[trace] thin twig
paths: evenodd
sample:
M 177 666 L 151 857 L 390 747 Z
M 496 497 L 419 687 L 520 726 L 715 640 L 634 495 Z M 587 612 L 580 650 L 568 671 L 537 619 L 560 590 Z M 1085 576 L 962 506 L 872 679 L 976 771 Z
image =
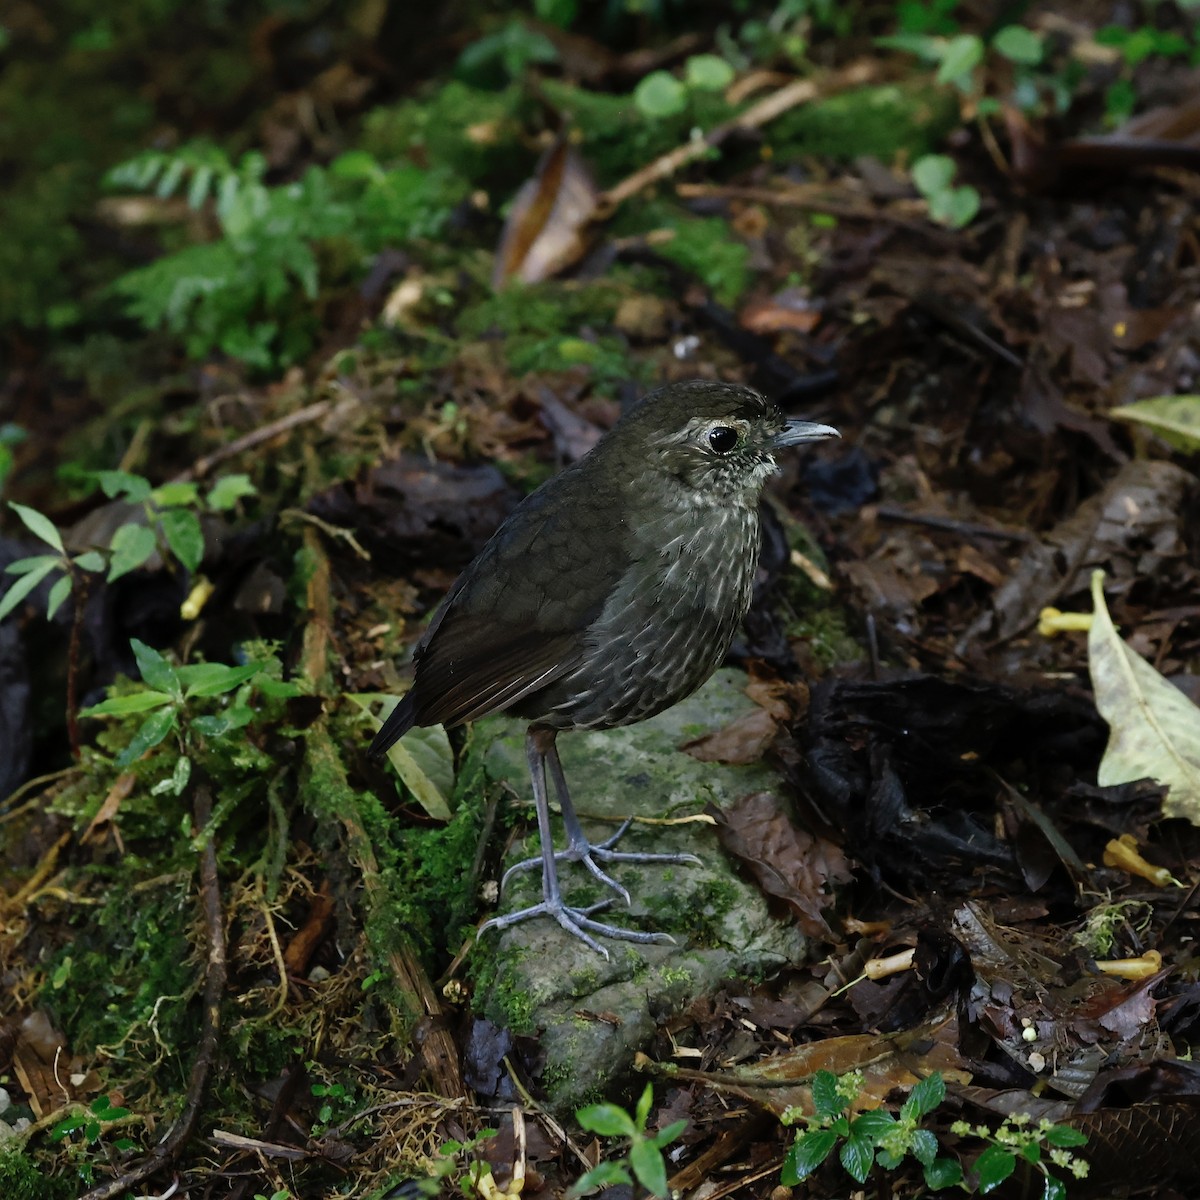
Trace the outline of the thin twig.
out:
M 35 790 L 45 784 L 79 773 L 81 769 L 77 764 L 27 780 L 0 803 L 0 822 L 8 821 L 28 810 L 28 808 L 41 802 L 41 796 L 36 796 L 19 807 L 12 807 L 28 793 Z
M 180 481 L 200 479 L 222 462 L 294 428 L 317 420 L 326 415 L 333 407 L 333 401 L 323 399 L 251 431 L 229 443 L 218 448 L 209 455 L 200 459 L 187 471 L 176 477 Z
M 211 835 L 212 795 L 208 783 L 202 782 L 195 788 L 194 819 L 197 833 L 202 839 L 200 858 L 200 892 L 207 942 L 207 961 L 202 999 L 203 1007 L 199 1040 L 188 1083 L 184 1107 L 167 1134 L 138 1165 L 116 1178 L 86 1192 L 80 1200 L 112 1200 L 174 1164 L 194 1132 L 218 1046 L 221 1018 L 221 1002 L 227 979 L 226 945 L 218 879 L 215 843 Z
M 917 525 L 941 531 L 959 534 L 965 538 L 978 538 L 1002 541 L 1025 543 L 1031 541 L 1031 535 L 1026 531 L 1001 529 L 977 523 L 961 521 L 946 517 L 911 512 L 894 506 L 880 505 L 875 510 L 877 516 L 882 519 Z
M 734 134 L 759 128 L 793 108 L 822 96 L 867 83 L 874 75 L 876 67 L 872 62 L 864 60 L 824 77 L 797 80 L 772 93 L 736 117 L 714 128 L 702 137 L 694 138 L 649 163 L 599 196 L 598 215 L 610 213 L 624 201 L 653 184 L 669 177 L 693 161 L 703 157 Z
M 675 187 L 676 194 L 683 199 L 714 199 L 746 202 L 770 207 L 791 208 L 824 213 L 841 219 L 886 223 L 896 227 L 932 236 L 943 236 L 945 231 L 920 215 L 925 211 L 923 203 L 901 199 L 884 206 L 869 200 L 855 201 L 838 198 L 829 184 L 804 184 L 781 187 L 747 186 L 680 182 Z

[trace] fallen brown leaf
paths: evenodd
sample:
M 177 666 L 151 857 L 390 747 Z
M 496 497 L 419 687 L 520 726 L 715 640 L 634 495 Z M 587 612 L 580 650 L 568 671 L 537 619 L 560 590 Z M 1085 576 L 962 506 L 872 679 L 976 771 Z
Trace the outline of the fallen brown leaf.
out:
M 833 903 L 835 886 L 849 882 L 852 876 L 847 858 L 838 846 L 797 827 L 784 812 L 778 799 L 767 791 L 746 796 L 725 811 L 710 805 L 705 810 L 716 819 L 719 837 L 724 848 L 746 866 L 765 892 L 787 903 L 802 930 L 810 936 L 826 940 L 835 940 L 822 913 Z

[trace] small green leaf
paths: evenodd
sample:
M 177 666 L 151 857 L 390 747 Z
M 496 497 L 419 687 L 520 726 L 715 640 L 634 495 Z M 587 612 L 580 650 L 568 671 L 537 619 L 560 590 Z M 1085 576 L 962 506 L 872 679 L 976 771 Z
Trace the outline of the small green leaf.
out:
M 138 759 L 147 751 L 162 742 L 175 729 L 177 712 L 173 706 L 160 709 L 154 712 L 147 718 L 128 745 L 117 758 L 116 765 L 122 769 Z
M 980 1193 L 986 1194 L 996 1188 L 1013 1174 L 1015 1167 L 1015 1157 L 1013 1153 L 998 1146 L 989 1146 L 975 1161 L 973 1169 L 978 1179 Z
M 932 64 L 941 60 L 945 47 L 945 38 L 932 36 L 926 33 L 914 32 L 902 32 L 897 34 L 873 39 L 875 46 L 886 49 L 894 49 L 913 54 L 926 63 Z
M 928 154 L 917 158 L 912 165 L 911 174 L 915 186 L 922 195 L 928 198 L 943 191 L 952 183 L 956 170 L 956 163 L 948 155 Z
M 697 90 L 710 91 L 723 91 L 733 81 L 735 74 L 733 67 L 723 58 L 712 54 L 703 54 L 689 57 L 685 65 L 685 76 L 687 85 Z
M 176 671 L 161 653 L 138 639 L 134 638 L 130 642 L 141 676 L 145 683 L 156 690 L 168 692 L 177 699 L 182 699 L 181 685 Z
M 54 1126 L 49 1135 L 52 1141 L 58 1141 L 62 1139 L 68 1134 L 83 1128 L 87 1122 L 87 1117 L 82 1114 L 75 1114 L 65 1118 Z
M 8 616 L 41 582 L 59 563 L 59 559 L 51 559 L 47 565 L 39 567 L 30 571 L 11 585 L 0 599 L 0 621 Z
M 41 513 L 29 507 L 10 501 L 9 506 L 18 516 L 24 525 L 39 539 L 49 544 L 61 553 L 65 553 L 64 547 L 60 533 L 51 521 Z
M 948 39 L 935 78 L 938 84 L 954 84 L 962 88 L 970 87 L 970 74 L 982 60 L 984 55 L 984 46 L 982 40 L 975 35 L 961 34 Z
M 173 481 L 159 486 L 153 490 L 150 497 L 154 504 L 162 508 L 193 506 L 199 501 L 199 488 L 195 483 L 184 481 Z
M 387 757 L 405 785 L 430 816 L 447 822 L 452 815 L 449 798 L 453 789 L 454 776 L 453 753 L 444 729 L 437 726 L 412 730 L 388 750 Z M 373 694 L 350 694 L 348 698 L 370 716 L 371 706 L 380 698 Z M 371 717 L 377 728 L 383 723 L 376 718 Z M 394 707 L 394 698 L 386 697 Z
M 210 509 L 217 511 L 226 511 L 232 509 L 240 499 L 256 495 L 257 490 L 247 474 L 232 474 L 218 479 L 209 492 L 206 503 Z
M 910 1149 L 912 1154 L 923 1166 L 928 1167 L 934 1162 L 939 1147 L 936 1136 L 929 1130 L 917 1129 L 912 1134 L 910 1141 Z
M 179 561 L 188 571 L 193 572 L 198 568 L 203 558 L 205 547 L 203 532 L 199 519 L 193 511 L 181 508 L 169 508 L 157 515 L 166 541 Z
M 651 1140 L 660 1149 L 664 1148 L 679 1137 L 687 1127 L 687 1121 L 682 1119 L 673 1122 L 656 1133 Z
M 870 1171 L 874 1160 L 874 1145 L 868 1138 L 858 1136 L 852 1132 L 843 1143 L 840 1152 L 840 1160 L 844 1168 L 857 1183 L 864 1183 Z
M 102 571 L 106 565 L 104 557 L 100 552 L 95 550 L 85 552 L 74 557 L 72 561 L 82 570 L 94 572 Z
M 837 1136 L 830 1130 L 813 1130 L 798 1135 L 793 1145 L 786 1156 L 781 1173 L 781 1183 L 786 1186 L 795 1186 L 805 1179 L 822 1164 L 832 1151 L 837 1143 Z
M 122 497 L 133 503 L 140 503 L 149 498 L 152 489 L 148 480 L 141 476 L 121 471 L 100 471 L 97 477 L 104 494 L 111 499 Z
M 195 663 L 177 669 L 178 678 L 185 689 L 184 698 L 217 696 L 231 691 L 256 675 L 262 668 L 261 664 L 253 663 L 242 666 L 233 666 L 217 663 Z
M 1189 452 L 1200 450 L 1200 394 L 1185 395 L 1164 395 L 1135 402 L 1110 410 L 1109 417 L 1143 424 L 1174 447 Z
M 1105 108 L 1107 121 L 1113 125 L 1119 124 L 1132 116 L 1138 102 L 1138 93 L 1132 82 L 1127 79 L 1117 79 L 1105 92 Z
M 355 181 L 377 181 L 383 179 L 386 174 L 375 155 L 363 150 L 352 150 L 338 155 L 329 165 L 329 173 L 339 179 Z
M 686 104 L 686 90 L 682 84 L 665 70 L 656 70 L 644 77 L 634 90 L 633 97 L 635 105 L 643 115 L 655 118 L 662 118 L 676 115 L 684 111 Z
M 1066 1200 L 1067 1192 L 1065 1184 L 1055 1176 L 1045 1175 L 1044 1182 L 1042 1200 Z
M 1043 1131 L 1042 1138 L 1049 1145 L 1062 1148 L 1080 1147 L 1086 1144 L 1088 1140 L 1088 1135 L 1071 1126 L 1055 1124 Z
M 1023 26 L 1017 25 L 1010 25 L 999 30 L 992 42 L 993 49 L 1010 60 L 1019 64 L 1032 66 L 1041 62 L 1044 52 L 1044 44 L 1041 35 Z
M 292 698 L 304 694 L 304 689 L 296 682 L 276 680 L 264 674 L 257 678 L 255 684 L 256 690 L 265 696 L 273 698 Z
M 850 1129 L 853 1136 L 866 1139 L 875 1145 L 896 1128 L 897 1121 L 891 1114 L 881 1109 L 877 1109 L 864 1112 L 855 1117 L 850 1124 Z
M 249 707 L 235 706 L 218 715 L 195 718 L 191 723 L 192 729 L 206 737 L 221 737 L 236 729 L 243 728 L 251 722 L 256 714 Z
M 143 566 L 157 550 L 157 542 L 152 531 L 144 525 L 130 523 L 122 525 L 114 532 L 111 542 L 112 556 L 109 565 L 108 582 L 112 582 L 124 575 Z
M 944 1080 L 940 1072 L 935 1072 L 920 1081 L 913 1087 L 902 1108 L 902 1117 L 916 1119 L 927 1115 L 943 1103 L 946 1094 Z
M 63 558 L 57 555 L 39 555 L 15 560 L 5 568 L 6 573 L 16 575 L 25 575 L 35 571 L 40 571 L 39 579 L 56 566 L 62 566 Z
M 603 1103 L 582 1108 L 576 1112 L 576 1118 L 581 1127 L 602 1136 L 614 1137 L 619 1136 L 633 1137 L 637 1131 L 631 1116 L 618 1106 L 608 1103 Z
M 80 716 L 88 717 L 119 716 L 134 714 L 163 706 L 174 702 L 174 697 L 164 692 L 153 690 L 146 690 L 111 698 L 80 711 Z
M 207 166 L 200 166 L 193 173 L 187 194 L 188 207 L 194 210 L 200 208 L 207 198 L 214 174 L 213 168 Z
M 953 229 L 964 228 L 978 213 L 981 202 L 978 191 L 970 185 L 946 190 L 929 198 L 930 215 L 933 219 Z
M 652 1085 L 648 1082 L 636 1104 L 634 1115 L 634 1121 L 638 1130 L 645 1130 L 653 1099 Z
M 623 1162 L 613 1161 L 606 1161 L 600 1163 L 578 1179 L 568 1192 L 568 1196 L 580 1196 L 601 1188 L 606 1188 L 621 1185 L 632 1186 L 632 1178 L 628 1169 Z
M 70 576 L 65 574 L 56 581 L 50 591 L 47 603 L 47 618 L 52 620 L 58 610 L 68 597 L 72 589 L 72 580 Z
M 957 1186 L 962 1179 L 963 1175 L 961 1165 L 955 1160 L 947 1158 L 938 1158 L 924 1168 L 924 1175 L 927 1186 L 934 1190 L 938 1190 Z
M 670 1194 L 667 1184 L 667 1177 L 665 1164 L 661 1151 L 650 1141 L 643 1138 L 635 1138 L 630 1148 L 629 1155 L 630 1164 L 637 1180 L 654 1196 L 666 1199 Z
M 150 789 L 152 795 L 161 795 L 165 794 L 177 796 L 183 792 L 189 782 L 192 768 L 191 760 L 186 756 L 181 756 L 176 762 L 171 776 L 161 780 Z
M 834 1074 L 826 1070 L 819 1070 L 813 1077 L 811 1083 L 811 1093 L 817 1118 L 828 1119 L 838 1115 L 847 1107 L 847 1100 L 839 1094 L 837 1078 Z

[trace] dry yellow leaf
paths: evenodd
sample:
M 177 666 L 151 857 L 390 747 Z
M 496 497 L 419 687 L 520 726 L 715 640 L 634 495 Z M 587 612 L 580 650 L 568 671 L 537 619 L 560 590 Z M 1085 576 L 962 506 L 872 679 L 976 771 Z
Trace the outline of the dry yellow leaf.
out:
M 1171 444 L 1186 451 L 1193 452 L 1200 447 L 1200 395 L 1166 395 L 1128 404 L 1110 411 L 1110 417 L 1144 425 Z
M 447 735 L 441 726 L 413 728 L 405 737 L 394 743 L 386 755 L 402 781 L 429 816 L 437 820 L 448 821 L 452 815 L 450 799 L 454 781 L 453 753 Z M 376 730 L 382 725 L 382 719 L 374 716 L 372 707 L 381 700 L 395 702 L 393 697 L 364 693 L 348 694 L 348 698 L 370 717 Z
M 1088 640 L 1089 666 L 1097 708 L 1110 727 L 1110 737 L 1097 776 L 1102 787 L 1145 778 L 1152 778 L 1169 789 L 1163 808 L 1165 817 L 1183 817 L 1200 826 L 1200 709 L 1117 636 L 1103 596 L 1103 571 L 1095 571 L 1092 576 L 1094 615 Z

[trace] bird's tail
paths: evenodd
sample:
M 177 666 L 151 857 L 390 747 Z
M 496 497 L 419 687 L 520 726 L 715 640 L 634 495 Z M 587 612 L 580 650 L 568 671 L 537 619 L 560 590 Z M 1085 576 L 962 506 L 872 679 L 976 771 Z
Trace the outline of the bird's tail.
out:
M 374 760 L 380 759 L 393 744 L 413 727 L 416 722 L 416 714 L 413 690 L 410 690 L 392 710 L 373 739 L 368 750 L 368 757 Z

